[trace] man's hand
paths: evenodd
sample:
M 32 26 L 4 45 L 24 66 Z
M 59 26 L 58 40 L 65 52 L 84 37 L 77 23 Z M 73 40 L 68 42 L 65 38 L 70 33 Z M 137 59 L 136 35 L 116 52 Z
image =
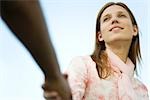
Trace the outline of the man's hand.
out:
M 45 78 L 45 82 L 42 87 L 44 91 L 44 98 L 47 100 L 71 100 L 71 92 L 69 86 L 69 85 L 66 79 L 62 76 L 62 77 L 59 78 L 55 80 L 50 80 L 49 82 L 48 78 Z M 65 76 L 66 78 L 66 75 Z

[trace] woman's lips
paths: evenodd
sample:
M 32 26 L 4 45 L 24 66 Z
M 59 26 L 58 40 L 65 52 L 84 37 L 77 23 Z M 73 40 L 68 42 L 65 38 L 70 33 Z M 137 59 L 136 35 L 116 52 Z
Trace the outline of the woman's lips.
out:
M 121 29 L 125 29 L 119 26 L 115 26 L 113 27 L 112 27 L 109 31 Z

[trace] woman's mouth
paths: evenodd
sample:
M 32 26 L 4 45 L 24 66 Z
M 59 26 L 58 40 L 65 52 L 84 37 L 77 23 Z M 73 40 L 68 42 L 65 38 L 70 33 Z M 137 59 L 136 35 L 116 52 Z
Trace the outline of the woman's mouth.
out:
M 120 30 L 125 29 L 119 26 L 115 26 L 113 27 L 108 31 L 117 30 L 119 30 L 122 29 Z

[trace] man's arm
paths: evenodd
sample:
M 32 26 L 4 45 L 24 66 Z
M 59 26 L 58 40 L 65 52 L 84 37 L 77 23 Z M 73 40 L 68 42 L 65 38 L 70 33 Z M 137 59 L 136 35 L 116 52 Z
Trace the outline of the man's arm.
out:
M 1 7 L 2 5 L 2 19 L 6 22 L 9 27 L 13 32 L 25 46 L 31 53 L 34 58 L 38 64 L 39 64 L 45 75 L 50 77 L 55 78 L 60 76 L 60 72 L 59 67 L 54 50 L 48 34 L 47 26 L 46 26 L 44 18 L 42 13 L 38 2 L 34 1 L 8 1 L 6 2 L 2 2 Z
M 41 69 L 44 73 L 46 81 L 51 82 L 51 84 L 47 87 L 51 92 L 51 90 L 55 90 L 59 92 L 62 97 L 69 97 L 70 93 L 70 89 L 69 89 L 68 85 L 64 79 L 61 74 L 56 56 L 54 49 L 51 42 L 50 38 L 48 34 L 48 31 L 43 15 L 38 1 L 35 0 L 31 1 L 21 1 L 17 0 L 19 1 L 1 1 L 1 15 L 3 20 L 4 20 L 11 30 L 25 46 L 29 51 Z M 62 93 L 61 94 L 61 89 L 65 89 L 64 90 L 63 92 L 67 92 L 66 94 Z M 54 87 L 53 84 L 54 83 L 55 85 L 59 85 L 58 88 Z

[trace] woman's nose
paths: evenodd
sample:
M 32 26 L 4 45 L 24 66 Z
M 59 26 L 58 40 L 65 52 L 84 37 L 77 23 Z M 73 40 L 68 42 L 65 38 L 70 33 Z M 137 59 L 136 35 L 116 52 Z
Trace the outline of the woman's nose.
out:
M 116 20 L 112 20 L 112 24 L 119 23 L 118 20 L 114 19 Z
M 116 18 L 118 17 L 113 17 L 112 20 L 111 24 L 119 23 L 118 19 Z

